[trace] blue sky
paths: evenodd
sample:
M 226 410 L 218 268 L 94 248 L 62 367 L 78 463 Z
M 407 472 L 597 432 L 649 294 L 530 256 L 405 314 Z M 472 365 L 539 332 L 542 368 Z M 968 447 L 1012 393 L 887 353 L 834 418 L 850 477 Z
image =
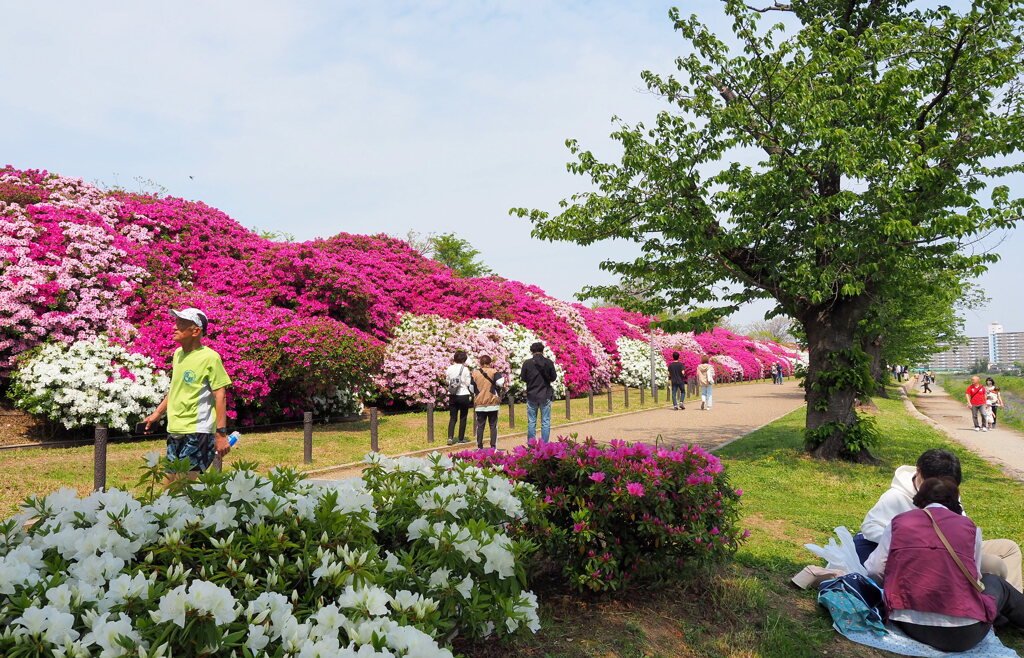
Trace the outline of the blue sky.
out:
M 556 296 L 569 298 L 585 284 L 610 280 L 596 264 L 623 251 L 622 243 L 583 247 L 532 240 L 529 222 L 506 215 L 511 206 L 553 209 L 558 200 L 584 188 L 584 181 L 566 174 L 564 139 L 573 136 L 600 155 L 613 156 L 610 118 L 615 114 L 630 122 L 649 119 L 663 104 L 644 91 L 638 74 L 645 69 L 668 72 L 684 44 L 667 19 L 668 4 L 649 2 L 421 2 L 397 3 L 311 2 L 184 2 L 171 3 L 19 3 L 6 6 L 0 36 L 8 57 L 0 73 L 0 164 L 44 169 L 134 189 L 136 176 L 156 181 L 174 195 L 203 200 L 252 228 L 292 232 L 299 240 L 338 233 L 456 232 L 482 251 L 484 261 L 502 276 L 538 284 Z M 1024 332 L 1024 314 L 1014 290 L 1024 266 L 1016 257 L 1024 243 L 1017 230 L 998 247 L 1006 258 L 980 280 L 993 302 L 967 318 L 968 334 L 981 335 L 990 320 Z M 679 3 L 726 33 L 718 0 Z M 749 323 L 764 312 L 764 305 L 743 310 L 736 320 Z

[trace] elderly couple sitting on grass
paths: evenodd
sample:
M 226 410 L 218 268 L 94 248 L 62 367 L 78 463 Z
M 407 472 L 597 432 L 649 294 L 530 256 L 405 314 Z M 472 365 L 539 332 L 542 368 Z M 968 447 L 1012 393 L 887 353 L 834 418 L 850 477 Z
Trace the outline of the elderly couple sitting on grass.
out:
M 1013 624 L 1024 629 L 1024 595 L 1022 589 L 1021 552 L 1018 544 L 1008 539 L 982 540 L 982 533 L 966 514 L 958 497 L 962 475 L 960 461 L 951 451 L 934 449 L 921 454 L 916 465 L 897 468 L 890 487 L 867 514 L 854 541 L 859 559 L 870 577 L 883 587 L 888 619 L 909 637 L 942 651 L 967 651 L 982 641 L 993 625 Z

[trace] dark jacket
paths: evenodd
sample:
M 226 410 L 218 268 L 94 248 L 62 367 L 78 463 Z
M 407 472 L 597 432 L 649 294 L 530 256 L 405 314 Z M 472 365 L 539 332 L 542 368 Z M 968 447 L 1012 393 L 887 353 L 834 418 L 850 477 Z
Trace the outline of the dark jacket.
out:
M 557 377 L 553 362 L 541 354 L 535 353 L 530 360 L 524 361 L 519 378 L 526 384 L 528 402 L 537 405 L 553 400 L 554 394 L 551 384 Z
M 668 371 L 671 383 L 680 386 L 685 386 L 686 382 L 686 376 L 684 366 L 680 361 L 674 361 L 668 365 Z

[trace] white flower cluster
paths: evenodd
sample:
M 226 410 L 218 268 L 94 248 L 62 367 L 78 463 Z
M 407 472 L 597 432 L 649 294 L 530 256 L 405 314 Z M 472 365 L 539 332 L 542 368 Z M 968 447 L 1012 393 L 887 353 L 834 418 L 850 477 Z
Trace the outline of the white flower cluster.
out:
M 30 413 L 43 415 L 69 429 L 104 423 L 113 429 L 128 430 L 132 422 L 151 412 L 162 399 L 169 385 L 169 378 L 161 371 L 155 370 L 148 358 L 130 352 L 100 335 L 97 339 L 77 341 L 71 344 L 52 343 L 42 346 L 34 356 L 22 365 L 12 378 L 11 396 L 16 406 Z
M 470 638 L 539 628 L 536 596 L 520 589 L 516 563 L 527 548 L 505 534 L 507 525 L 526 516 L 534 496 L 533 488 L 436 454 L 427 459 L 373 457 L 363 479 L 316 485 L 302 482 L 294 471 L 276 469 L 264 477 L 244 467 L 229 472 L 204 474 L 197 483 L 141 500 L 122 490 L 96 492 L 84 498 L 67 489 L 27 501 L 21 514 L 0 524 L 0 629 L 0 656 L 43 646 L 51 656 L 153 657 L 202 653 L 272 655 L 300 658 L 323 656 L 452 657 L 443 640 L 455 631 Z M 164 462 L 147 461 L 154 483 L 163 477 Z
M 532 358 L 530 350 L 531 345 L 537 342 L 542 342 L 536 333 L 516 323 L 505 324 L 493 319 L 470 320 L 467 324 L 481 329 L 490 328 L 500 333 L 501 339 L 501 345 L 507 352 L 512 375 L 511 380 L 510 392 L 517 399 L 525 399 L 526 393 L 525 383 L 519 379 L 520 370 L 524 362 Z M 546 357 L 553 361 L 557 376 L 552 386 L 556 400 L 565 396 L 564 372 L 557 359 L 557 355 L 548 348 L 545 352 Z
M 364 410 L 364 406 L 359 396 L 355 391 L 343 387 L 331 386 L 327 392 L 312 395 L 313 411 L 317 416 L 352 415 L 361 415 Z
M 614 382 L 632 387 L 641 387 L 650 386 L 651 378 L 651 346 L 649 342 L 621 337 L 616 340 L 621 366 Z M 655 365 L 655 380 L 658 386 L 665 386 L 668 381 L 668 372 L 665 360 L 660 353 L 656 354 Z

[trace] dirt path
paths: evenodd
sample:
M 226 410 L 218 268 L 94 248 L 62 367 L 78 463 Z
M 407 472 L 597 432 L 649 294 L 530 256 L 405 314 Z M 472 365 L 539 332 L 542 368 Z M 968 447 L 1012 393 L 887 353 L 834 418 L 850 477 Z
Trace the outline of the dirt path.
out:
M 761 383 L 715 387 L 712 411 L 701 411 L 699 400 L 687 402 L 685 410 L 673 410 L 669 403 L 662 408 L 626 413 L 598 420 L 559 424 L 556 417 L 558 413 L 557 402 L 553 412 L 552 439 L 574 433 L 581 438 L 592 437 L 601 442 L 619 439 L 631 442 L 657 443 L 666 445 L 696 444 L 709 449 L 720 447 L 804 405 L 803 390 L 792 379 L 781 385 Z M 356 476 L 361 469 L 356 466 L 315 475 L 315 479 L 331 480 Z M 526 439 L 525 431 L 500 436 L 498 446 L 504 449 L 524 444 Z M 439 450 L 472 449 L 474 442 Z M 431 451 L 420 451 L 412 454 L 421 455 Z
M 1024 435 L 1014 430 L 1000 426 L 987 432 L 974 431 L 970 409 L 963 401 L 954 399 L 938 386 L 933 386 L 933 393 L 918 393 L 911 403 L 932 425 L 980 456 L 1000 466 L 1007 475 L 1024 482 Z

